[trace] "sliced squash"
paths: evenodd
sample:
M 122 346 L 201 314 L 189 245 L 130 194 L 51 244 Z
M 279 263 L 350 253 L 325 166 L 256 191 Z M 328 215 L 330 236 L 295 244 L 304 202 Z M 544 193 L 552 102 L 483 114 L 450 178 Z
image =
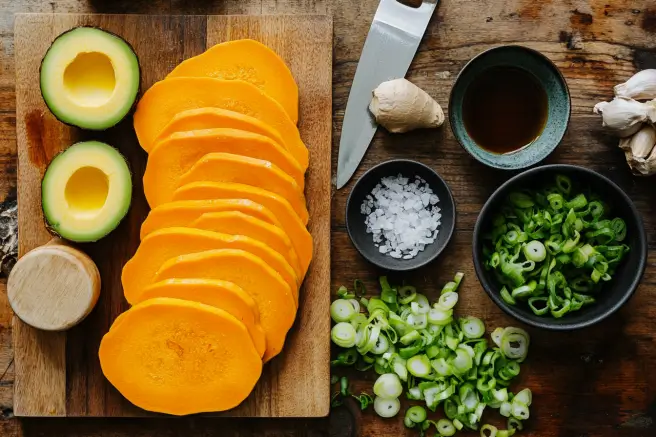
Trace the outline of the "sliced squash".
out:
M 149 155 L 143 180 L 145 196 L 150 206 L 154 207 L 170 200 L 172 193 L 179 185 L 180 177 L 187 171 L 201 158 L 208 153 L 223 152 L 252 157 L 269 161 L 291 176 L 302 190 L 304 186 L 304 177 L 303 172 L 288 152 L 269 138 L 256 134 L 240 130 L 225 128 L 218 128 L 205 130 L 181 132 L 175 133 L 157 144 Z
M 199 277 L 226 280 L 236 284 L 252 296 L 259 308 L 261 324 L 265 331 L 267 347 L 263 360 L 267 361 L 277 355 L 282 349 L 287 332 L 294 322 L 295 310 L 293 292 L 277 272 L 270 267 L 263 260 L 252 254 L 242 250 L 220 249 L 181 256 L 171 259 L 164 264 L 155 277 L 157 281 L 173 278 L 192 278 Z
M 279 226 L 287 233 L 298 256 L 304 275 L 307 270 L 313 256 L 313 244 L 312 237 L 301 220 L 295 213 L 290 204 L 282 197 L 264 189 L 242 184 L 207 182 L 197 182 L 180 187 L 174 194 L 174 203 L 196 201 L 210 199 L 247 199 L 263 206 L 272 212 L 279 220 Z M 142 226 L 142 233 L 145 226 Z
M 152 209 L 143 223 L 141 229 L 140 237 L 142 239 L 150 233 L 156 230 L 169 227 L 187 226 L 202 215 L 211 212 L 234 211 L 242 212 L 273 225 L 279 225 L 280 223 L 272 211 L 255 201 L 243 198 L 215 198 L 217 199 L 175 201 L 167 203 Z
M 275 129 L 283 138 L 285 143 L 294 156 L 309 154 L 301 139 L 297 127 L 278 103 L 266 94 L 250 83 L 239 80 L 224 80 L 209 78 L 176 77 L 157 82 L 140 98 L 134 117 L 134 125 L 140 144 L 146 151 L 150 151 L 158 135 L 177 114 L 186 110 L 207 107 L 214 107 L 238 112 L 258 119 Z
M 196 220 L 191 223 L 189 227 L 217 232 L 225 234 L 243 235 L 260 241 L 285 257 L 294 270 L 298 278 L 302 278 L 304 273 L 301 268 L 295 251 L 288 236 L 279 226 L 270 224 L 257 218 L 238 211 L 225 211 L 227 212 L 207 213 L 202 215 Z
M 279 56 L 265 45 L 250 39 L 241 39 L 215 45 L 200 55 L 188 59 L 179 64 L 167 77 L 208 77 L 231 80 L 239 79 L 251 83 L 276 100 L 285 110 L 289 117 L 295 124 L 298 120 L 298 88 L 289 68 Z
M 147 235 L 142 241 L 134 256 L 125 264 L 122 274 L 122 281 L 125 297 L 129 303 L 139 300 L 139 296 L 148 285 L 152 284 L 156 273 L 165 261 L 176 256 L 209 250 L 230 248 L 245 250 L 259 257 L 278 273 L 294 292 L 295 299 L 298 299 L 298 278 L 289 264 L 282 255 L 276 252 L 268 246 L 254 239 L 240 235 L 231 235 L 191 228 L 177 227 L 171 227 L 155 231 Z
M 134 303 L 138 304 L 149 299 L 164 297 L 194 301 L 222 309 L 230 314 L 246 326 L 256 349 L 261 357 L 266 349 L 266 343 L 264 331 L 259 322 L 259 311 L 252 297 L 235 284 L 227 281 L 204 279 L 169 279 L 152 284 L 145 288 Z
M 308 165 L 308 150 L 304 147 L 300 149 L 292 147 L 286 143 L 284 138 L 273 128 L 259 119 L 238 112 L 212 107 L 203 107 L 205 108 L 192 109 L 181 112 L 175 115 L 159 134 L 155 141 L 155 143 L 166 138 L 176 132 L 220 128 L 229 128 L 238 129 L 259 134 L 268 137 L 281 145 L 289 151 L 302 168 L 306 169 Z
M 239 183 L 264 188 L 277 194 L 287 199 L 303 222 L 307 223 L 309 215 L 306 207 L 304 194 L 296 182 L 288 175 L 270 162 L 259 159 L 227 153 L 209 153 L 198 160 L 179 180 L 179 187 L 193 182 L 228 182 Z
M 103 373 L 125 398 L 140 408 L 154 412 L 179 415 L 228 410 L 240 404 L 252 391 L 261 374 L 262 361 L 253 344 L 246 326 L 224 310 L 196 302 L 166 298 L 156 298 L 145 301 L 125 312 L 116 325 L 102 339 L 99 351 L 100 362 Z

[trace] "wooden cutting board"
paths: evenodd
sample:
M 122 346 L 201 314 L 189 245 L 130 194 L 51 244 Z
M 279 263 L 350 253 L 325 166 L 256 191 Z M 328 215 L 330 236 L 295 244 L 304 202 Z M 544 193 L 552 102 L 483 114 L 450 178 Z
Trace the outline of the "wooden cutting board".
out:
M 141 93 L 162 78 L 181 61 L 202 52 L 211 45 L 233 39 L 252 38 L 265 43 L 285 59 L 298 83 L 300 94 L 300 134 L 310 151 L 310 166 L 307 174 L 306 193 L 310 215 L 309 229 L 314 239 L 314 257 L 302 289 L 297 322 L 288 336 L 284 353 L 266 365 L 263 375 L 254 392 L 241 406 L 224 414 L 232 416 L 273 417 L 312 417 L 327 416 L 329 408 L 330 201 L 332 101 L 332 18 L 323 16 L 177 16 L 25 14 L 15 18 L 15 38 L 18 157 L 19 251 L 21 255 L 51 239 L 44 226 L 40 197 L 40 184 L 45 168 L 55 154 L 78 140 L 95 139 L 114 145 L 127 157 L 134 175 L 134 192 L 130 212 L 117 230 L 99 242 L 81 246 L 97 263 L 102 279 L 102 290 L 96 309 L 79 325 L 66 333 L 40 332 L 13 318 L 16 370 L 14 412 L 17 416 L 88 416 L 111 417 L 150 415 L 127 402 L 105 379 L 100 368 L 97 353 L 100 340 L 116 317 L 129 307 L 123 297 L 120 279 L 122 266 L 135 252 L 139 242 L 139 228 L 148 211 L 141 182 L 147 156 L 138 145 L 130 116 L 117 126 L 105 132 L 94 133 L 67 126 L 56 120 L 46 107 L 40 95 L 39 82 L 40 61 L 54 38 L 75 25 L 97 26 L 120 35 L 134 47 L 141 65 Z

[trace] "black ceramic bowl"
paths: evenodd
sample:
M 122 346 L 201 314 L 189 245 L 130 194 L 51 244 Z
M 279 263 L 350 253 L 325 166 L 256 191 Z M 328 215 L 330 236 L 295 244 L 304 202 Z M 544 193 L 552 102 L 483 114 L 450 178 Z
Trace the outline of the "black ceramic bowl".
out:
M 614 182 L 594 171 L 581 167 L 569 165 L 547 165 L 528 170 L 512 178 L 497 189 L 487 201 L 480 213 L 474 230 L 473 243 L 473 256 L 476 273 L 484 289 L 493 301 L 508 314 L 525 323 L 540 328 L 563 331 L 577 329 L 592 325 L 608 317 L 620 308 L 634 293 L 644 272 L 647 258 L 647 243 L 645 231 L 638 211 L 628 196 Z M 595 296 L 596 302 L 575 312 L 566 314 L 563 318 L 557 319 L 547 316 L 537 316 L 524 303 L 514 306 L 506 304 L 500 296 L 499 292 L 501 288 L 491 273 L 484 268 L 483 247 L 483 234 L 489 230 L 491 219 L 511 191 L 534 186 L 540 186 L 546 181 L 552 180 L 557 174 L 562 174 L 570 177 L 576 186 L 589 187 L 592 192 L 599 194 L 610 207 L 612 216 L 624 218 L 627 228 L 627 236 L 624 242 L 630 247 L 630 251 L 622 261 L 612 278 Z
M 348 234 L 355 247 L 363 257 L 380 268 L 395 271 L 408 271 L 424 266 L 436 258 L 444 249 L 451 238 L 455 226 L 456 208 L 451 192 L 445 181 L 431 168 L 419 162 L 408 160 L 399 159 L 384 162 L 372 168 L 363 175 L 354 186 L 347 201 L 346 212 L 346 223 Z M 378 248 L 374 244 L 373 235 L 366 232 L 365 215 L 361 213 L 361 206 L 365 198 L 384 177 L 395 176 L 400 174 L 413 180 L 417 176 L 423 178 L 438 197 L 442 216 L 437 239 L 412 259 L 397 259 L 385 254 L 380 253 Z

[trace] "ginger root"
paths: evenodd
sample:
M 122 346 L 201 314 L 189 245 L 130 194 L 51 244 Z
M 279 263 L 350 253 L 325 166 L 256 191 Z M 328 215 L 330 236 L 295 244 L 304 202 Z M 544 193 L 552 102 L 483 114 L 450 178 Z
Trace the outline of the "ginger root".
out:
M 443 111 L 439 104 L 424 91 L 404 78 L 387 81 L 380 84 L 373 92 L 373 98 L 370 104 L 369 109 L 378 123 L 393 133 L 402 133 L 421 128 L 433 128 L 441 126 L 445 120 Z

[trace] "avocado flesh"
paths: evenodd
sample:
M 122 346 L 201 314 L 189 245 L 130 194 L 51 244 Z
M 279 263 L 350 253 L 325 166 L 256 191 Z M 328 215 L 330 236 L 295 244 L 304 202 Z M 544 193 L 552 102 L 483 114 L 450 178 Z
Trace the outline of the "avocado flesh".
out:
M 107 144 L 95 141 L 76 143 L 54 158 L 47 169 L 42 182 L 42 204 L 44 215 L 50 229 L 63 238 L 77 242 L 88 242 L 97 241 L 115 229 L 127 213 L 130 205 L 132 189 L 132 182 L 129 168 L 123 156 L 115 149 Z
M 94 130 L 104 130 L 117 124 L 125 117 L 133 106 L 139 89 L 140 75 L 138 60 L 130 45 L 117 36 L 96 28 L 86 27 L 78 27 L 62 34 L 56 38 L 44 57 L 41 65 L 40 78 L 41 91 L 46 104 L 53 114 L 62 122 L 82 128 Z

